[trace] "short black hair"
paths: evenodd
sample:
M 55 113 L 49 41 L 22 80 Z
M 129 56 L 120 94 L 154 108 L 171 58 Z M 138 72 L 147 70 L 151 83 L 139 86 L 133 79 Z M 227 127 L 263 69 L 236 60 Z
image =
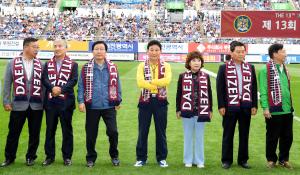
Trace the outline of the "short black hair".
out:
M 268 53 L 270 58 L 273 59 L 274 53 L 278 53 L 278 51 L 283 49 L 283 44 L 275 43 L 276 44 L 272 44 L 268 49 Z
M 30 43 L 34 42 L 37 42 L 38 40 L 38 39 L 30 37 L 29 38 L 25 38 L 23 42 L 23 49 L 26 45 L 27 47 Z
M 94 47 L 99 44 L 103 44 L 105 47 L 106 53 L 108 51 L 108 47 L 106 43 L 103 41 L 98 41 L 94 42 L 92 46 L 92 50 L 94 50 Z
M 148 51 L 150 47 L 154 45 L 155 45 L 159 46 L 160 50 L 162 50 L 162 46 L 160 42 L 156 40 L 151 40 L 147 45 L 147 49 Z
M 231 59 L 231 54 L 230 56 L 229 54 L 225 56 L 225 60 L 228 61 L 232 60 Z
M 246 51 L 246 47 L 245 44 L 241 43 L 243 42 L 236 41 L 232 41 L 230 44 L 230 51 L 233 52 L 234 52 L 235 48 L 239 46 L 243 46 L 245 49 Z

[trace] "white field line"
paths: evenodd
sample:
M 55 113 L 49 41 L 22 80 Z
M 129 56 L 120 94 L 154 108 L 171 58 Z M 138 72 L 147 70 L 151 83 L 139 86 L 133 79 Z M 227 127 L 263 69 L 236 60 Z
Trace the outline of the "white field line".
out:
M 203 68 L 201 70 L 206 73 L 210 75 L 211 77 L 216 78 L 217 76 L 217 74 L 208 70 L 207 70 Z M 295 120 L 299 122 L 300 122 L 300 117 L 294 116 L 294 120 Z M 258 100 L 260 98 L 260 94 L 258 91 Z

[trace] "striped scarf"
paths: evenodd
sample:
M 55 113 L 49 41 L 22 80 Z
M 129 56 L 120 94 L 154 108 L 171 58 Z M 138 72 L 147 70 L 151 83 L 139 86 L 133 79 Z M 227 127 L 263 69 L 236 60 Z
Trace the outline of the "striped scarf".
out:
M 241 106 L 243 108 L 251 108 L 252 106 L 252 68 L 250 64 L 244 62 L 241 64 L 242 82 L 238 82 L 238 77 L 235 64 L 232 60 L 226 63 L 226 72 L 225 70 L 226 77 L 227 97 L 227 102 L 228 108 L 231 112 L 232 111 L 240 110 Z M 239 83 L 242 83 L 242 94 L 240 97 L 239 88 Z
M 267 70 L 268 86 L 268 96 L 269 108 L 270 112 L 279 112 L 283 111 L 282 106 L 282 94 L 280 82 L 280 76 L 276 66 L 276 63 L 272 60 L 274 59 L 270 59 L 266 66 L 267 66 Z M 284 70 L 288 78 L 288 83 L 290 89 L 290 80 L 288 75 L 288 71 L 285 65 L 283 63 Z
M 117 66 L 113 63 L 110 61 L 105 59 L 105 63 L 108 67 L 109 79 L 108 83 L 109 85 L 108 89 L 109 99 L 109 105 L 112 106 L 118 106 L 122 100 L 118 99 L 118 85 L 119 87 L 118 80 L 118 73 Z M 93 71 L 95 62 L 93 57 L 88 63 L 84 65 L 81 73 L 82 73 L 83 80 L 84 86 L 84 95 L 85 103 L 91 104 L 92 103 L 93 85 L 93 76 L 94 78 Z
M 23 64 L 23 60 L 22 57 L 17 57 L 12 60 L 13 66 L 13 71 L 12 69 L 13 77 L 13 81 L 14 97 L 15 95 L 14 101 L 27 101 L 27 86 L 26 84 L 27 78 Z M 39 59 L 35 58 L 33 60 L 33 74 L 31 82 L 30 100 L 28 101 L 35 103 L 41 103 L 42 101 L 42 85 L 41 81 L 42 77 L 42 65 Z
M 71 77 L 72 69 L 74 64 L 72 60 L 67 56 L 66 55 L 64 59 L 63 59 L 61 67 L 59 71 L 57 71 L 55 57 L 51 58 L 47 63 L 48 73 L 48 77 L 50 82 L 53 86 L 57 86 L 61 87 L 65 85 L 70 78 Z M 65 100 L 67 95 L 66 93 L 64 94 L 60 94 L 57 99 L 64 100 Z M 47 98 L 52 99 L 55 101 L 53 98 L 51 93 L 49 91 L 48 96 L 49 97 Z
M 183 74 L 182 83 L 182 89 L 181 106 L 180 104 L 181 110 L 181 115 L 184 117 L 188 118 L 193 117 L 194 113 L 193 114 L 194 110 L 195 101 L 193 100 L 195 91 L 194 89 L 195 87 L 195 83 L 193 80 L 193 76 L 191 71 L 187 71 Z M 198 122 L 203 122 L 210 121 L 210 107 L 209 109 L 211 102 L 209 101 L 208 86 L 208 75 L 201 71 L 199 71 L 197 76 L 198 86 Z
M 146 81 L 151 81 L 152 79 L 150 68 L 149 58 L 145 60 L 144 71 L 144 76 Z M 143 89 L 141 93 L 141 95 L 139 101 L 143 103 L 148 103 L 150 98 L 150 90 L 146 89 Z M 166 87 L 159 87 L 158 90 L 158 99 L 161 100 L 166 100 L 167 98 L 167 94 Z M 164 62 L 160 60 L 158 66 L 158 79 L 159 79 L 163 78 L 165 73 L 165 69 Z

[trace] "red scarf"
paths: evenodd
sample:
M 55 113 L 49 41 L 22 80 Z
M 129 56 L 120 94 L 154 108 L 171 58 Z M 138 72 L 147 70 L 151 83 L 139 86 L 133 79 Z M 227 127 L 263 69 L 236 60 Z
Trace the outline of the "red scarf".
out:
M 57 86 L 61 87 L 65 85 L 69 79 L 70 78 L 73 66 L 74 65 L 72 60 L 67 56 L 66 55 L 62 62 L 61 68 L 60 69 L 58 73 L 56 65 L 55 57 L 54 57 L 49 61 L 47 63 L 48 72 L 48 76 L 49 80 L 53 86 Z M 67 94 L 60 94 L 58 97 L 59 99 L 64 100 L 65 100 Z M 49 91 L 48 96 L 49 97 L 47 98 L 52 99 L 52 95 Z
M 199 70 L 197 79 L 198 83 L 198 121 L 204 122 L 205 121 L 210 121 L 210 103 L 208 91 L 208 75 L 201 71 L 200 72 Z M 193 97 L 194 99 L 194 86 L 195 88 L 194 82 L 192 78 L 192 73 L 191 71 L 187 71 L 183 74 L 182 83 L 182 87 L 181 108 L 181 115 L 184 117 L 188 118 L 193 117 L 194 102 Z
M 113 63 L 110 61 L 105 59 L 105 64 L 106 64 L 108 68 L 109 78 L 109 83 L 108 81 L 109 87 L 108 89 L 109 93 L 109 105 L 112 106 L 116 106 L 120 104 L 120 100 L 118 98 L 118 73 L 117 66 Z M 84 95 L 85 103 L 91 104 L 92 102 L 93 81 L 94 58 L 93 57 L 88 63 L 83 66 L 82 73 L 83 80 L 84 86 Z
M 144 71 L 144 76 L 146 81 L 151 81 L 152 79 L 150 68 L 149 58 L 145 60 Z M 150 90 L 146 89 L 143 89 L 141 93 L 139 101 L 142 103 L 149 103 L 150 95 Z M 158 100 L 166 100 L 167 98 L 167 94 L 166 87 L 159 87 L 158 90 L 158 95 L 157 93 Z M 159 61 L 158 68 L 158 77 L 159 79 L 164 78 L 165 72 L 165 68 L 164 63 L 163 61 Z
M 13 71 L 12 69 L 13 75 L 13 85 L 14 91 L 15 101 L 27 101 L 27 84 L 26 86 L 27 77 L 24 70 L 23 61 L 22 57 L 17 57 L 12 60 L 13 66 Z M 41 103 L 42 101 L 42 85 L 41 81 L 42 75 L 42 65 L 39 59 L 35 58 L 33 60 L 33 77 L 31 83 L 31 87 L 30 100 L 28 101 L 35 103 Z
M 275 63 L 273 60 L 274 59 L 270 59 L 266 66 L 267 66 L 268 90 L 268 96 L 269 108 L 270 112 L 281 112 L 283 111 L 282 106 L 282 95 L 280 83 L 280 76 Z M 283 63 L 284 69 L 284 70 L 288 79 L 288 84 L 290 90 L 290 80 L 288 75 L 288 71 L 285 65 Z
M 232 60 L 226 63 L 226 70 L 225 72 L 226 76 L 227 96 L 227 101 L 228 109 L 231 111 L 238 110 L 242 107 L 243 108 L 251 108 L 252 106 L 252 92 L 251 94 L 252 88 L 252 68 L 250 64 L 248 63 L 243 62 L 241 65 L 242 77 L 242 82 L 238 82 L 238 77 L 235 64 Z M 240 98 L 239 87 L 239 83 L 242 83 L 242 95 Z

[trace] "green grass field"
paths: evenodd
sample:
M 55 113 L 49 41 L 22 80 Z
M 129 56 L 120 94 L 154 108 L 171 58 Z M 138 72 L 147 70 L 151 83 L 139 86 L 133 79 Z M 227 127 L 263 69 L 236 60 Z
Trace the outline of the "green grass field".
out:
M 85 114 L 80 112 L 76 109 L 73 117 L 74 139 L 74 144 L 73 165 L 69 167 L 64 167 L 61 152 L 61 128 L 58 126 L 56 137 L 56 160 L 54 164 L 48 167 L 42 167 L 41 164 L 45 157 L 44 153 L 45 129 L 45 118 L 43 118 L 43 123 L 41 131 L 40 144 L 38 151 L 38 157 L 34 166 L 28 168 L 25 164 L 25 158 L 28 142 L 28 131 L 26 122 L 20 137 L 17 157 L 14 164 L 6 168 L 0 168 L 0 174 L 27 174 L 108 174 L 113 175 L 120 174 L 137 175 L 148 174 L 168 174 L 172 175 L 193 174 L 300 174 L 300 122 L 294 119 L 294 140 L 290 154 L 290 162 L 294 165 L 294 170 L 289 170 L 279 167 L 270 170 L 266 168 L 265 149 L 265 124 L 261 108 L 258 113 L 252 120 L 250 132 L 249 149 L 249 163 L 253 168 L 249 170 L 245 170 L 237 166 L 236 162 L 238 143 L 238 131 L 236 131 L 234 149 L 234 162 L 232 168 L 224 171 L 221 167 L 221 163 L 222 119 L 217 110 L 217 106 L 215 86 L 215 79 L 211 79 L 213 90 L 214 110 L 212 122 L 207 124 L 205 130 L 205 169 L 199 169 L 195 167 L 191 168 L 185 168 L 183 164 L 183 135 L 182 122 L 176 119 L 175 112 L 175 99 L 178 74 L 184 71 L 184 65 L 179 63 L 171 63 L 173 75 L 171 84 L 168 89 L 169 108 L 168 117 L 167 137 L 169 154 L 167 160 L 169 164 L 169 168 L 160 168 L 155 161 L 155 131 L 152 123 L 149 136 L 148 164 L 146 166 L 139 168 L 134 167 L 135 159 L 135 149 L 137 138 L 137 105 L 139 93 L 135 79 L 138 62 L 116 62 L 119 68 L 122 86 L 123 98 L 122 108 L 118 111 L 119 148 L 121 164 L 120 167 L 113 167 L 110 162 L 110 158 L 108 152 L 108 141 L 105 131 L 105 125 L 101 119 L 96 148 L 98 152 L 98 157 L 95 167 L 91 168 L 85 168 L 85 156 L 86 152 L 85 143 Z M 288 65 L 289 70 L 292 77 L 292 82 L 291 82 L 294 106 L 296 116 L 300 116 L 300 92 L 297 88 L 300 84 L 300 65 Z M 4 150 L 8 129 L 9 113 L 0 108 L 0 162 L 4 161 Z M 212 63 L 206 63 L 205 68 L 216 73 L 220 64 Z M 3 86 L 3 72 L 5 71 L 6 61 L 1 59 L 0 64 L 0 73 Z M 258 73 L 262 64 L 259 64 L 255 66 Z M 78 62 L 81 65 L 85 62 Z

